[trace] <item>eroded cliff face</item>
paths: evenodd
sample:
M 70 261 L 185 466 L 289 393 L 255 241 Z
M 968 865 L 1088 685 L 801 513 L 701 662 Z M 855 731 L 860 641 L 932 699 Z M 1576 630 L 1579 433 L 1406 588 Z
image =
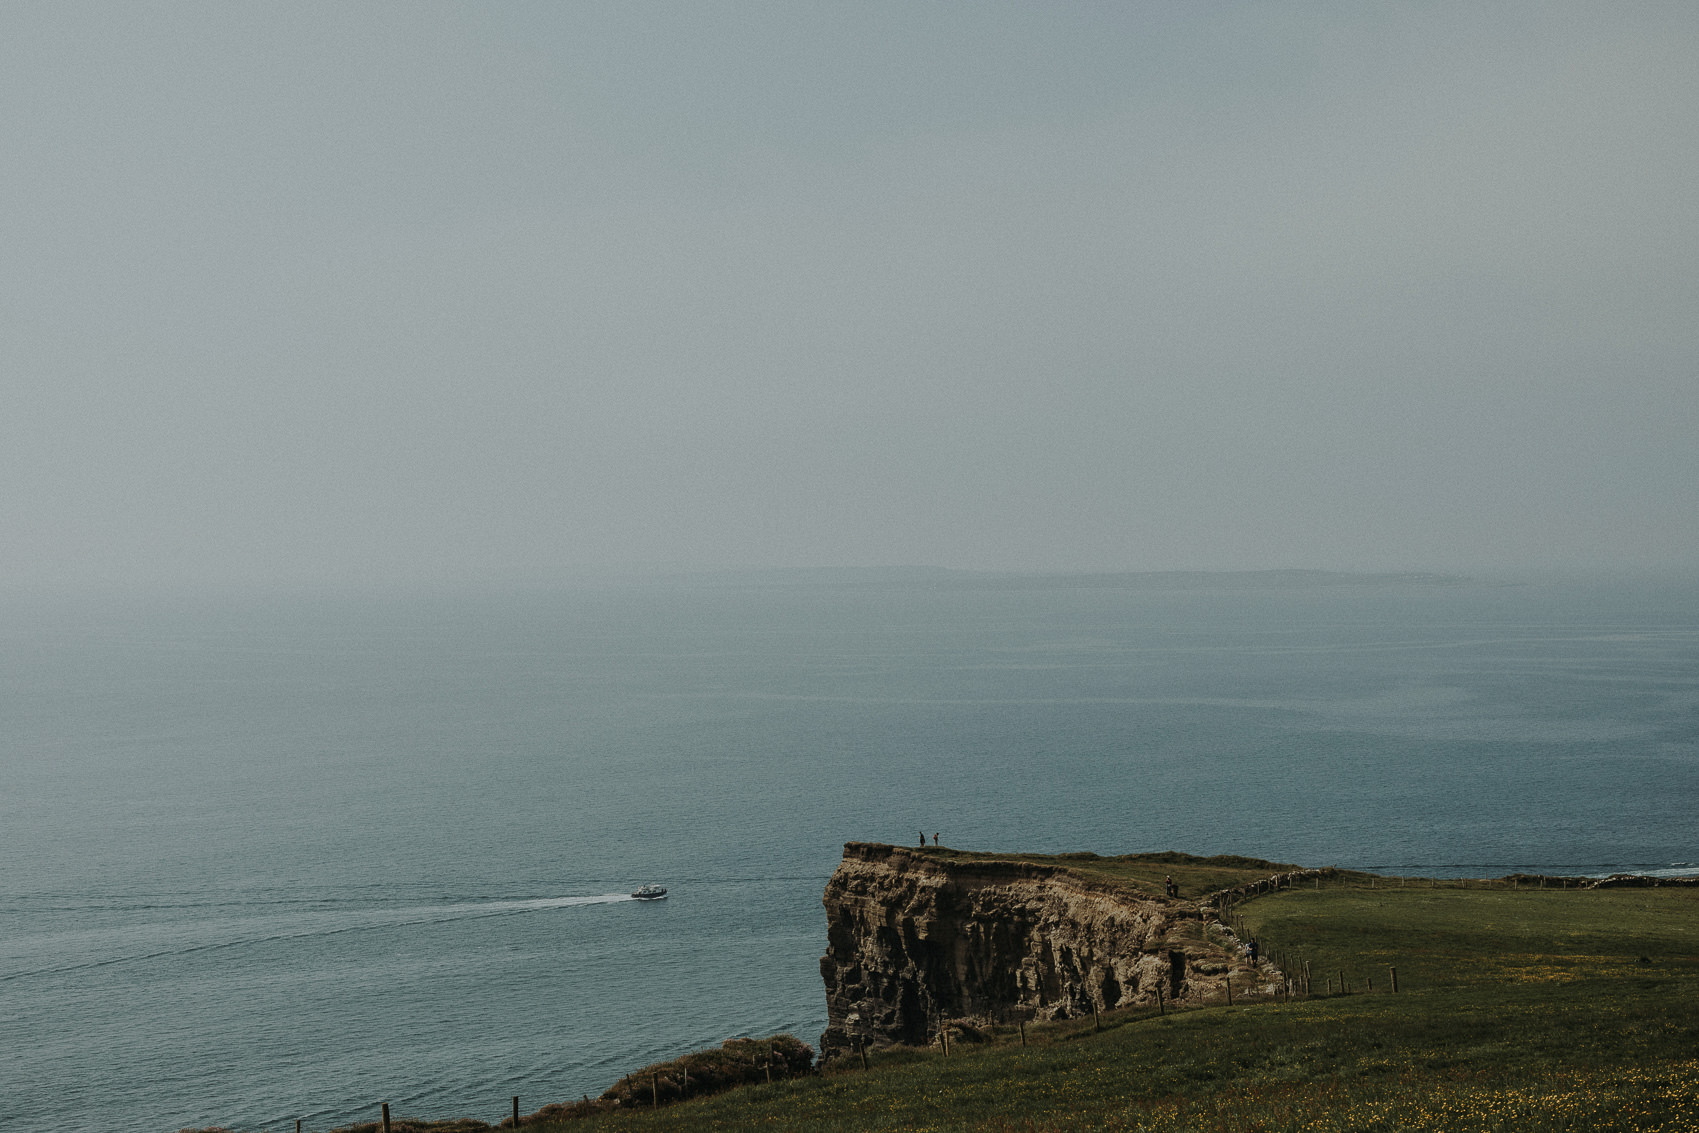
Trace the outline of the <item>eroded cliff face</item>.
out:
M 1219 925 L 1210 926 L 1197 903 L 1160 899 L 1055 867 L 1010 861 L 956 861 L 886 845 L 850 843 L 823 896 L 828 918 L 828 949 L 820 964 L 827 995 L 829 1025 L 820 1042 L 824 1057 L 861 1045 L 929 1042 L 947 1021 L 987 1022 L 1076 1016 L 1098 1010 L 1156 1002 L 1157 991 L 1169 1002 L 1218 993 L 1229 974 L 1240 988 L 1259 976 Z

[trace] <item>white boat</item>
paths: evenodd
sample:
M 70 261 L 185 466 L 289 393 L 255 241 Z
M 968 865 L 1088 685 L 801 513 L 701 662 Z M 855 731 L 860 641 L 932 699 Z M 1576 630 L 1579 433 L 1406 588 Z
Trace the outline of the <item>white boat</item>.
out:
M 632 893 L 631 897 L 638 900 L 656 900 L 665 898 L 667 894 L 667 889 L 651 883 L 642 886 Z

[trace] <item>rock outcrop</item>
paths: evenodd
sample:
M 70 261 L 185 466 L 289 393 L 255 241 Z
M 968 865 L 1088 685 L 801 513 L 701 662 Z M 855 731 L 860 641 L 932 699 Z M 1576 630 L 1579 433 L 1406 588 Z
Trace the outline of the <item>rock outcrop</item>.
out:
M 1141 893 L 1130 887 L 1088 878 L 1063 867 L 1006 860 L 960 860 L 888 845 L 850 843 L 823 896 L 828 918 L 828 949 L 820 964 L 827 994 L 828 1028 L 820 1040 L 824 1058 L 864 1045 L 928 1043 L 946 1023 L 985 1024 L 1020 1019 L 1069 1017 L 1120 1007 L 1217 995 L 1230 976 L 1236 989 L 1276 980 L 1272 969 L 1254 969 L 1233 937 L 1201 904 Z

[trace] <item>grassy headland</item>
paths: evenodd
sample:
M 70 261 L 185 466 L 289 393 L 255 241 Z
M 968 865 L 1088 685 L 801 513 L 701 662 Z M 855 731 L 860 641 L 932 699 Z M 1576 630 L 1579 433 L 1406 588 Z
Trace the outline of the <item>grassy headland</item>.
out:
M 1541 889 L 1537 883 L 1432 881 L 1336 872 L 1315 885 L 1266 894 L 1233 907 L 1229 919 L 1295 976 L 1310 971 L 1310 996 L 1247 998 L 1182 1011 L 1126 1010 L 1078 1021 L 1014 1028 L 960 1035 L 949 1051 L 897 1047 L 834 1063 L 821 1073 L 754 1082 L 711 1096 L 651 1108 L 641 1088 L 627 1091 L 618 1110 L 538 1115 L 522 1127 L 540 1133 L 671 1130 L 1114 1130 L 1290 1133 L 1339 1130 L 1688 1130 L 1699 1128 L 1699 888 Z M 1171 875 L 1188 899 L 1269 876 L 1272 863 L 1235 858 L 982 855 L 928 850 L 955 859 L 1011 858 L 1069 869 L 1154 894 Z
M 992 1032 L 984 1043 L 957 1043 L 947 1059 L 937 1048 L 875 1052 L 866 1071 L 853 1059 L 814 1077 L 753 1086 L 690 1102 L 534 1128 L 648 1130 L 1221 1130 L 1670 1130 L 1699 1128 L 1699 889 L 1566 889 L 1409 882 L 1344 874 L 1315 889 L 1282 890 L 1237 906 L 1242 930 L 1294 967 L 1310 964 L 1312 997 L 1219 1005 L 1181 1013 L 1115 1012 L 1100 1020 L 1028 1027 L 1025 1047 L 1014 1028 Z M 1192 893 L 1217 887 L 1213 871 L 1235 872 L 1221 859 L 1164 862 L 1068 858 L 1069 866 L 1157 886 L 1167 872 Z M 1266 875 L 1265 863 L 1246 864 L 1250 876 Z M 1397 967 L 1400 991 L 1390 993 L 1390 968 Z M 1340 972 L 1352 994 L 1337 994 Z

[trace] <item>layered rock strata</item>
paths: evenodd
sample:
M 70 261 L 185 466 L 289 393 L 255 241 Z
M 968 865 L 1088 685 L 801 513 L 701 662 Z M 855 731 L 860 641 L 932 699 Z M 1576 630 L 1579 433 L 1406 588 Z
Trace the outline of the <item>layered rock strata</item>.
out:
M 1272 970 L 1253 969 L 1237 941 L 1196 903 L 1158 897 L 1051 865 L 999 860 L 956 860 L 888 845 L 850 843 L 823 896 L 828 918 L 828 949 L 820 964 L 827 994 L 828 1027 L 820 1042 L 825 1058 L 864 1045 L 928 1043 L 948 1021 L 982 1024 L 1023 1019 L 1068 1017 L 1164 1000 L 1181 1002 L 1221 994 L 1227 978 L 1239 989 L 1278 979 Z

